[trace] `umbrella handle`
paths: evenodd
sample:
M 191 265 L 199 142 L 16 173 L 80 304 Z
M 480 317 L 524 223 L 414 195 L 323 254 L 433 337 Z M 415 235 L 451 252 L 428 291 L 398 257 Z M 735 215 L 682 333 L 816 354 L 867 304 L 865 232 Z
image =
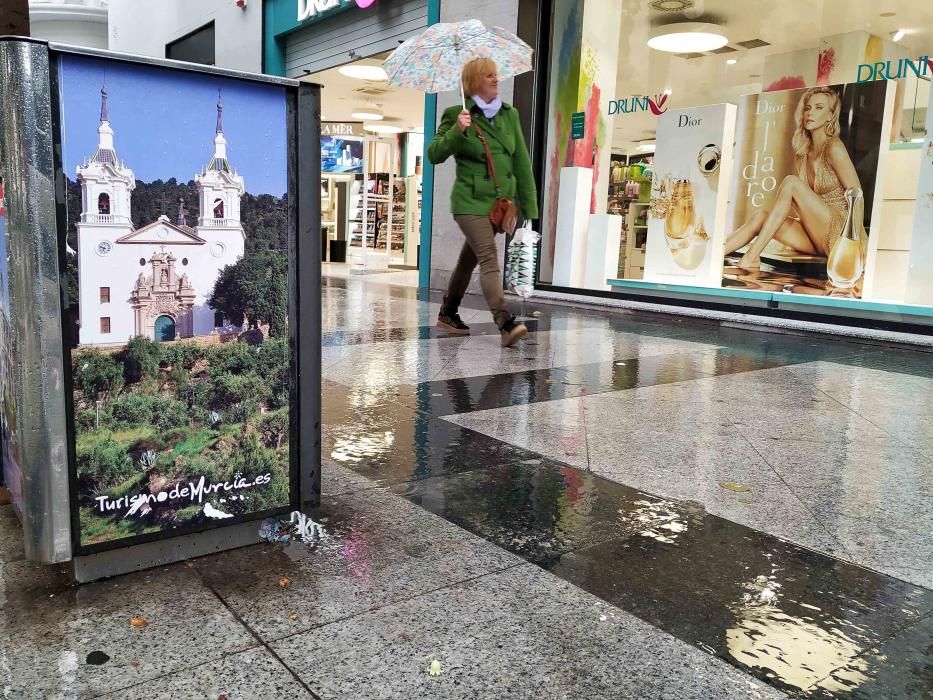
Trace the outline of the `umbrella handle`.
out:
M 460 86 L 461 96 L 463 109 L 466 110 L 465 97 L 464 87 L 462 79 L 459 82 Z

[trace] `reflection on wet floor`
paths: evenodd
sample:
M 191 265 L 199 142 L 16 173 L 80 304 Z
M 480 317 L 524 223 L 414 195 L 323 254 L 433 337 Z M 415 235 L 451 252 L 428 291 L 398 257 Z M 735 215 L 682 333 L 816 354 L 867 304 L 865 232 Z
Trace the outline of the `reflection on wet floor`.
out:
M 926 377 L 933 376 L 931 356 L 850 342 L 763 333 L 681 322 L 662 324 L 656 317 L 579 315 L 576 319 L 618 332 L 710 344 L 719 349 L 671 352 L 667 355 L 622 357 L 609 361 L 484 376 L 423 381 L 415 385 L 356 382 L 351 378 L 325 384 L 324 457 L 349 468 L 430 511 L 796 697 L 933 697 L 933 592 L 706 513 L 701 504 L 658 498 L 443 420 L 443 416 L 558 400 L 820 361 Z M 437 337 L 426 327 L 385 335 L 385 342 Z M 557 309 L 536 331 L 543 334 L 576 315 Z M 349 338 L 352 343 L 371 343 L 371 360 L 378 361 L 382 339 L 373 334 Z

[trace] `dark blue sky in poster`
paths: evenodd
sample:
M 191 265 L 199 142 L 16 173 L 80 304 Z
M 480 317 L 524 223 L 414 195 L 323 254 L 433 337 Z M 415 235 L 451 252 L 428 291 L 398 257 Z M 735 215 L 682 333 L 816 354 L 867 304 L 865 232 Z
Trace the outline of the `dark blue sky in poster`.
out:
M 174 178 L 187 183 L 209 162 L 213 156 L 218 89 L 223 97 L 223 121 L 229 160 L 244 178 L 247 192 L 283 196 L 287 190 L 286 125 L 285 93 L 283 88 L 222 77 L 98 59 L 64 55 L 61 59 L 61 93 L 64 167 L 68 178 L 75 179 L 77 166 L 94 154 L 97 146 L 102 84 L 107 86 L 110 123 L 113 129 L 117 156 L 144 182 Z

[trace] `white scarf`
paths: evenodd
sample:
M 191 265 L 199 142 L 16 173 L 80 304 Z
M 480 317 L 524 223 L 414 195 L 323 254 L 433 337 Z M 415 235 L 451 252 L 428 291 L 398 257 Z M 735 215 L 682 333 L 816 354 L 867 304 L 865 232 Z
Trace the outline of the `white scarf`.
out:
M 487 119 L 492 120 L 498 113 L 502 107 L 503 104 L 501 98 L 497 96 L 495 99 L 487 103 L 481 97 L 474 95 L 472 99 L 476 105 L 480 107 Z

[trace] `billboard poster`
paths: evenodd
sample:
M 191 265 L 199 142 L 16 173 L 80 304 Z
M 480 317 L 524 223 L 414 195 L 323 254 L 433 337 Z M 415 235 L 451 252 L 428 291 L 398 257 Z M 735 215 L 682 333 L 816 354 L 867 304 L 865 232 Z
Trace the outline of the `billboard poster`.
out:
M 814 295 L 860 298 L 869 285 L 874 261 L 871 233 L 878 224 L 884 163 L 893 115 L 894 82 L 875 82 L 829 85 L 748 95 L 740 99 L 737 121 L 735 159 L 726 234 L 723 286 Z
M 75 456 L 72 507 L 79 546 L 85 551 L 204 529 L 283 511 L 291 505 L 295 473 L 290 452 L 291 358 L 287 312 L 289 279 L 287 189 L 287 125 L 285 88 L 204 74 L 64 54 L 59 67 L 63 165 L 67 179 L 66 275 L 70 301 L 72 405 Z
M 362 139 L 321 135 L 321 171 L 327 173 L 363 173 L 363 149 L 364 143 Z
M 670 110 L 659 117 L 649 212 L 644 277 L 646 281 L 706 286 L 720 286 L 722 254 L 733 152 L 736 107 L 730 103 L 685 109 Z
M 926 117 L 926 137 L 922 145 L 920 172 L 909 258 L 905 301 L 912 304 L 933 305 L 933 91 L 930 91 Z

